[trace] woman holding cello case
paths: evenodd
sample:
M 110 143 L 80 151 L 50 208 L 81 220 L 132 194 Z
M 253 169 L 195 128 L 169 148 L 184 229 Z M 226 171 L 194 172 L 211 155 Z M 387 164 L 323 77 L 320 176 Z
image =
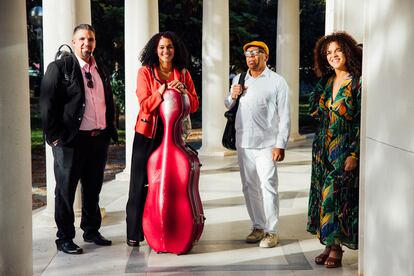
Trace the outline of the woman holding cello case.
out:
M 184 44 L 174 33 L 168 31 L 155 34 L 148 42 L 141 53 L 140 60 L 143 66 L 138 71 L 136 94 L 138 98 L 140 108 L 135 127 L 135 135 L 133 145 L 129 196 L 126 208 L 127 236 L 127 244 L 130 246 L 139 246 L 139 242 L 144 241 L 144 235 L 142 225 L 142 220 L 145 202 L 147 194 L 147 166 L 148 160 L 152 152 L 161 144 L 164 128 L 162 121 L 159 117 L 159 107 L 163 100 L 163 94 L 166 89 L 173 89 L 180 93 L 187 94 L 190 102 L 190 112 L 195 112 L 199 104 L 198 99 L 190 73 L 185 69 L 188 63 L 188 53 Z

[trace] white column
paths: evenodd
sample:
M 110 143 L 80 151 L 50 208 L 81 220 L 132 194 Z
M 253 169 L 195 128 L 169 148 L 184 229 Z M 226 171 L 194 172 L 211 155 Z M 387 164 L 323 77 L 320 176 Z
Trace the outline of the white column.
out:
M 221 143 L 225 122 L 224 111 L 225 113 L 224 100 L 229 88 L 229 6 L 228 1 L 217 0 L 203 1 L 202 43 L 202 89 L 203 93 L 202 110 L 202 146 L 200 150 L 200 155 L 223 155 L 228 151 L 224 149 Z
M 303 139 L 305 138 L 299 134 L 299 72 L 300 42 L 300 35 L 299 0 L 279 0 L 278 3 L 277 28 L 277 37 L 276 46 L 277 50 L 276 57 L 276 69 L 277 73 L 284 77 L 289 85 L 290 92 L 291 131 L 290 141 L 295 141 Z
M 359 179 L 360 183 L 359 192 L 359 233 L 358 240 L 359 244 L 358 257 L 358 275 L 364 275 L 365 267 L 365 262 L 364 258 L 365 254 L 365 245 L 364 247 L 365 239 L 365 185 L 366 181 L 365 177 L 366 163 L 366 158 L 367 154 L 366 147 L 367 143 L 365 142 L 366 136 L 366 116 L 367 100 L 365 91 L 367 87 L 365 81 L 363 80 L 362 86 L 361 113 L 360 140 L 360 166 Z M 364 33 L 366 31 L 365 24 L 365 15 L 367 12 L 366 7 L 367 5 L 365 1 L 363 12 L 364 14 L 364 21 L 361 27 Z M 363 51 L 363 71 L 366 63 L 364 57 L 367 51 Z M 362 36 L 359 41 L 363 43 Z M 363 33 L 363 38 L 367 35 Z M 361 74 L 365 74 L 364 72 Z M 360 78 L 364 78 L 363 76 Z
M 414 32 L 412 27 L 414 23 L 414 1 L 408 0 L 382 1 L 380 6 L 376 0 L 367 0 L 365 8 L 365 19 L 363 69 L 363 103 L 362 116 L 365 123 L 365 130 L 361 139 L 361 144 L 365 147 L 365 152 L 362 157 L 361 185 L 364 189 L 360 195 L 360 201 L 363 200 L 365 207 L 363 251 L 364 275 L 368 276 L 405 275 L 414 275 L 413 255 L 414 239 L 413 231 L 414 227 L 414 127 L 413 123 L 414 113 L 414 95 L 412 87 L 414 57 L 412 53 L 412 46 L 414 42 Z
M 345 31 L 355 38 L 359 43 L 363 42 L 364 34 L 364 19 L 365 15 L 364 8 L 366 1 L 354 0 L 326 0 L 326 11 L 325 34 L 330 34 L 337 31 Z M 365 201 L 361 195 L 360 199 L 360 211 L 359 218 L 360 216 L 359 226 L 360 230 L 359 241 L 359 270 L 362 274 L 364 270 L 364 264 L 362 256 L 364 255 L 364 216 L 365 218 L 364 208 Z M 361 185 L 363 182 L 363 173 L 365 164 L 361 162 L 361 167 L 360 171 L 361 177 Z M 361 156 L 365 156 L 365 144 L 361 142 Z M 361 134 L 365 133 L 366 130 L 364 121 L 362 121 Z M 364 195 L 364 186 L 360 185 L 360 193 Z
M 343 0 L 326 0 L 326 5 L 325 26 L 325 34 L 329 34 L 333 32 L 337 29 L 337 27 L 335 23 L 339 22 L 343 22 L 343 17 L 341 16 L 343 11 Z
M 126 103 L 125 118 L 126 146 L 126 167 L 123 174 L 117 174 L 117 179 L 129 179 L 131 164 L 132 147 L 135 131 L 135 123 L 139 109 L 138 100 L 135 93 L 136 89 L 137 72 L 140 65 L 139 58 L 141 51 L 152 36 L 157 33 L 159 28 L 158 13 L 158 0 L 144 0 L 140 1 L 132 0 L 125 0 L 125 82 L 125 105 Z
M 91 12 L 90 1 L 78 0 L 63 0 L 59 1 L 51 0 L 43 0 L 43 31 L 44 57 L 45 71 L 48 64 L 53 61 L 59 46 L 64 43 L 71 46 L 72 36 L 74 27 L 82 23 L 91 23 Z M 53 156 L 50 146 L 46 145 L 46 172 L 47 194 L 47 204 L 43 215 L 53 216 L 55 204 L 54 199 L 54 192 L 56 184 L 53 169 Z M 77 214 L 80 214 L 81 204 L 81 199 L 79 185 L 77 191 L 75 198 L 74 209 Z
M 76 26 L 83 23 L 90 24 L 92 24 L 91 13 L 91 1 L 89 0 L 75 0 L 75 25 L 72 29 Z M 99 47 L 99 45 L 96 46 Z
M 31 153 L 30 130 L 30 111 L 29 96 L 28 61 L 26 9 L 25 1 L 0 1 L 0 58 L 1 62 L 0 73 L 1 92 L 0 97 L 0 131 L 2 138 L 0 145 L 0 231 L 1 235 L 0 242 L 0 275 L 32 275 L 32 220 L 31 205 L 32 201 L 31 194 Z
M 335 31 L 345 31 L 352 35 L 358 42 L 362 42 L 363 38 L 364 14 L 364 1 L 356 0 L 326 0 L 326 10 L 325 33 L 329 34 Z

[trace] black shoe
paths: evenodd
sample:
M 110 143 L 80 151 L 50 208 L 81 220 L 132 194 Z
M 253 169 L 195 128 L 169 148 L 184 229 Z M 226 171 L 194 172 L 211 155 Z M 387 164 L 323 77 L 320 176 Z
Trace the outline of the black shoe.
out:
M 94 243 L 98 245 L 104 246 L 108 246 L 112 244 L 112 241 L 105 238 L 99 233 L 98 234 L 90 237 L 84 237 L 84 240 L 85 242 Z
M 131 240 L 127 239 L 127 245 L 133 247 L 137 247 L 141 244 L 138 243 L 140 242 L 136 240 Z
M 68 254 L 82 254 L 84 250 L 77 245 L 71 240 L 68 241 L 58 242 L 56 242 L 57 246 L 57 250 L 61 251 Z

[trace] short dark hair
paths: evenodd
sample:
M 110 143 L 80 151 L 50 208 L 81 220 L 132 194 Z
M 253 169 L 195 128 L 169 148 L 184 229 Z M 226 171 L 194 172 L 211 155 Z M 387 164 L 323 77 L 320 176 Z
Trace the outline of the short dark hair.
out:
M 160 32 L 154 35 L 147 43 L 143 49 L 140 55 L 139 59 L 142 65 L 151 67 L 155 65 L 159 67 L 159 58 L 157 54 L 157 50 L 158 44 L 161 38 L 166 38 L 171 40 L 173 44 L 174 48 L 174 56 L 172 61 L 173 65 L 179 70 L 188 67 L 189 60 L 188 53 L 184 43 L 182 41 L 176 34 L 170 31 L 166 31 L 164 32 Z
M 79 25 L 74 28 L 73 33 L 74 34 L 79 30 L 83 30 L 92 31 L 95 35 L 95 30 L 90 24 L 86 24 L 84 23 Z
M 341 48 L 345 56 L 346 60 L 345 66 L 350 73 L 353 77 L 360 77 L 362 72 L 362 47 L 360 47 L 354 38 L 345 32 L 335 32 L 331 34 L 321 37 L 316 43 L 314 50 L 314 69 L 316 76 L 321 77 L 332 75 L 333 71 L 328 62 L 326 57 L 328 45 L 332 42 L 337 42 Z

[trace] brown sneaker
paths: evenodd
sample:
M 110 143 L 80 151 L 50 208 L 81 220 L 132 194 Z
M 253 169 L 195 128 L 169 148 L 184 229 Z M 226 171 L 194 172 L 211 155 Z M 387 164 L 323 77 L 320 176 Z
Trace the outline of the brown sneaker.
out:
M 266 248 L 271 248 L 275 247 L 278 242 L 278 238 L 277 238 L 276 234 L 268 233 L 266 233 L 264 237 L 260 242 L 259 247 Z
M 250 234 L 246 237 L 246 242 L 249 243 L 254 243 L 258 242 L 263 239 L 264 235 L 264 233 L 263 229 L 258 229 L 254 228 Z

